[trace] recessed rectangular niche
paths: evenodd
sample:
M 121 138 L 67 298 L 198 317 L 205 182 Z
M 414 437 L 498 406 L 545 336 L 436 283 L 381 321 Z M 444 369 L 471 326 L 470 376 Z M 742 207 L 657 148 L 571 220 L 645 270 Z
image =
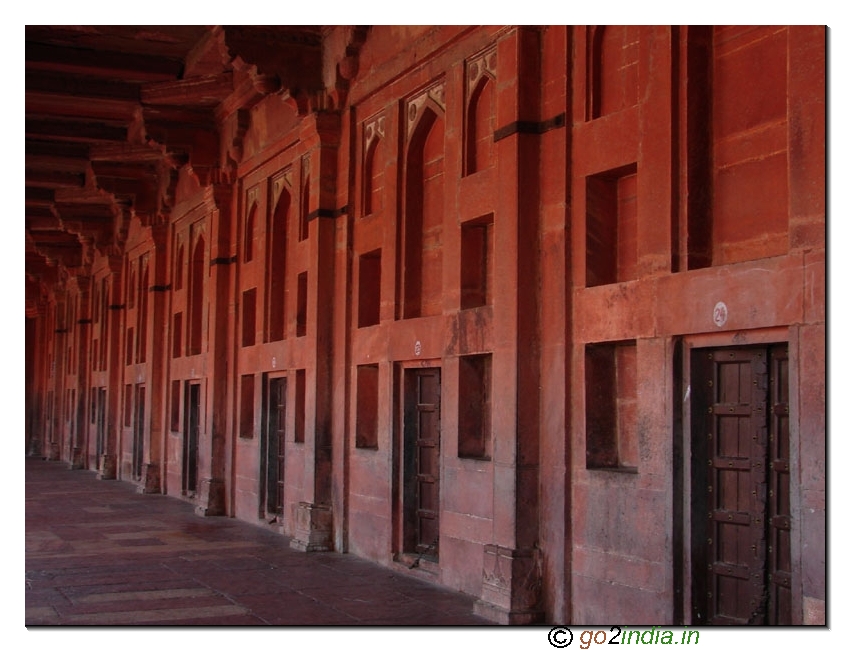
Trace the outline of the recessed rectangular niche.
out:
M 588 345 L 585 349 L 585 409 L 586 465 L 587 469 L 617 469 L 636 472 L 638 458 L 637 415 L 637 351 L 635 340 L 612 343 Z
M 356 448 L 378 449 L 378 408 L 379 368 L 377 364 L 357 365 L 356 426 Z
M 361 255 L 359 259 L 358 304 L 358 327 L 365 327 L 375 325 L 380 322 L 381 260 L 381 250 L 379 249 Z
M 297 280 L 296 331 L 296 337 L 306 336 L 307 328 L 307 291 L 308 287 L 307 278 L 307 271 L 298 274 Z
M 302 444 L 305 440 L 305 421 L 306 399 L 306 370 L 301 369 L 296 370 L 295 383 L 295 407 L 294 430 L 294 442 Z
M 182 320 L 183 312 L 178 312 L 173 315 L 172 342 L 172 357 L 177 358 L 181 356 L 182 350 L 182 330 L 183 332 Z
M 170 408 L 170 430 L 177 433 L 180 429 L 180 402 L 181 380 L 172 380 L 171 383 Z
M 245 439 L 250 439 L 254 437 L 254 391 L 255 381 L 253 375 L 242 375 L 240 385 L 240 400 L 239 437 Z
M 242 292 L 242 348 L 255 345 L 256 331 L 256 287 Z
M 586 286 L 590 287 L 631 280 L 637 278 L 637 164 L 633 164 L 586 178 Z
M 484 217 L 463 223 L 461 227 L 461 309 L 468 309 L 483 306 L 491 303 L 492 294 L 493 258 L 493 214 Z
M 134 329 L 131 327 L 126 330 L 125 353 L 125 365 L 131 365 L 133 360 Z
M 133 388 L 131 384 L 125 384 L 124 388 L 123 411 L 124 409 L 123 418 L 123 423 L 125 427 L 130 427 L 132 424 L 132 406 Z
M 464 458 L 490 459 L 491 424 L 491 376 L 492 354 L 459 356 L 458 428 L 458 456 Z

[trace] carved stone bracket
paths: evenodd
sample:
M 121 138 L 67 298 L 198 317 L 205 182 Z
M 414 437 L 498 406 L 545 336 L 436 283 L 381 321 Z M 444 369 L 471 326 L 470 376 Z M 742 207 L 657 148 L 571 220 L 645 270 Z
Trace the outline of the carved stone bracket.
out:
M 317 505 L 305 502 L 301 502 L 293 507 L 293 516 L 295 524 L 295 532 L 290 544 L 293 549 L 306 552 L 333 551 L 333 537 L 332 514 L 329 506 Z
M 474 609 L 476 614 L 502 624 L 529 624 L 542 620 L 541 598 L 542 594 L 542 569 L 539 549 L 515 549 L 494 545 L 486 545 L 484 549 L 483 583 L 481 597 L 475 604 Z

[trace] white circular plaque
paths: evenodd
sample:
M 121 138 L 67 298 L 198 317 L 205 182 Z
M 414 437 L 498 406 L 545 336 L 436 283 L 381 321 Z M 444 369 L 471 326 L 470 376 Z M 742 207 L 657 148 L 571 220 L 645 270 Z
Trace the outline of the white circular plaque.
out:
M 421 355 L 422 348 L 421 343 L 418 339 L 415 343 L 414 348 L 414 353 L 417 357 Z
M 728 314 L 728 309 L 725 303 L 721 301 L 714 306 L 712 319 L 714 323 L 717 327 L 722 327 L 727 322 Z

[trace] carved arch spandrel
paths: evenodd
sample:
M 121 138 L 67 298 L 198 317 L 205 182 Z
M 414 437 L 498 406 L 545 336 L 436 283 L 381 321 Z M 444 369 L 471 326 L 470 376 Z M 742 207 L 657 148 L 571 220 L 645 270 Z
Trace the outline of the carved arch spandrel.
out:
M 386 118 L 385 114 L 380 114 L 364 122 L 363 129 L 362 196 L 362 215 L 366 216 L 380 211 L 382 206 L 379 194 L 383 190 L 383 185 L 380 181 L 383 173 L 381 167 L 383 159 L 381 146 L 385 137 Z
M 466 63 L 464 134 L 464 173 L 468 175 L 490 166 L 493 161 L 493 133 L 495 126 L 495 104 L 496 50 L 494 46 L 471 58 Z
M 406 135 L 406 140 L 409 144 L 411 138 L 416 131 L 419 123 L 426 109 L 430 109 L 438 118 L 444 115 L 446 106 L 445 101 L 445 83 L 441 81 L 431 86 L 417 95 L 408 100 L 405 105 L 406 127 L 405 131 Z
M 291 195 L 292 191 L 292 172 L 289 167 L 273 177 L 270 186 L 271 195 L 270 208 L 270 212 L 274 213 L 283 191 L 285 188 Z

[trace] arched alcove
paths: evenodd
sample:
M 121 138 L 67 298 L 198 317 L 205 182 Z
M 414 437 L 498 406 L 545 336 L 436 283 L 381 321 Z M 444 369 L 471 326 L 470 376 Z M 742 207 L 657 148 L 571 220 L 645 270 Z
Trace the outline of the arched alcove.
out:
M 471 94 L 467 109 L 466 152 L 466 174 L 469 175 L 493 165 L 494 96 L 494 87 L 488 75 L 482 75 Z
M 276 341 L 284 339 L 286 335 L 285 327 L 286 297 L 285 287 L 286 279 L 287 237 L 290 207 L 292 202 L 291 195 L 287 190 L 283 189 L 273 212 L 269 218 L 269 245 L 267 258 L 266 311 L 267 341 Z
M 202 350 L 204 291 L 204 277 L 205 241 L 202 234 L 197 240 L 193 250 L 190 269 L 189 288 L 189 307 L 190 315 L 189 320 L 188 355 L 200 354 Z

